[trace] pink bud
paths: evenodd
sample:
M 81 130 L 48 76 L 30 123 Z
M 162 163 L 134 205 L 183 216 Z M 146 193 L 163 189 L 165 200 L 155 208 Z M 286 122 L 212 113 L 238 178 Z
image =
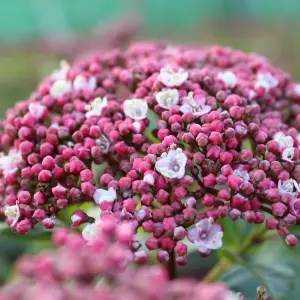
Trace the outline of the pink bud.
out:
M 20 221 L 17 226 L 16 230 L 19 234 L 23 235 L 27 233 L 32 227 L 32 223 L 27 219 L 23 219 L 25 220 Z
M 173 232 L 174 228 L 176 227 L 176 223 L 173 217 L 167 217 L 169 218 L 164 218 L 162 225 L 165 231 L 168 232 Z
M 284 215 L 284 214 L 287 210 L 287 209 L 286 205 L 282 204 L 284 203 L 278 202 L 274 204 L 272 204 L 272 211 L 273 215 L 277 216 L 281 216 L 280 217 Z
M 27 204 L 27 205 L 31 204 L 31 196 L 29 192 L 25 191 L 22 191 L 18 193 L 18 200 L 20 204 Z
M 287 235 L 287 236 L 285 240 L 287 245 L 292 246 L 290 247 L 295 247 L 297 245 L 298 241 L 296 236 L 292 234 L 291 234 Z
M 44 219 L 43 220 L 42 222 L 45 228 L 46 229 L 50 229 L 54 228 L 55 224 L 55 222 L 54 218 L 49 217 Z
M 179 256 L 185 256 L 187 254 L 188 250 L 187 245 L 181 242 L 177 242 L 175 247 L 174 250 Z
M 53 196 L 57 199 L 65 198 L 67 193 L 67 189 L 61 185 L 59 184 L 57 184 L 57 186 L 53 188 L 52 187 L 52 192 Z
M 46 211 L 42 209 L 37 209 L 34 211 L 33 218 L 36 219 L 37 221 L 41 221 L 46 218 Z

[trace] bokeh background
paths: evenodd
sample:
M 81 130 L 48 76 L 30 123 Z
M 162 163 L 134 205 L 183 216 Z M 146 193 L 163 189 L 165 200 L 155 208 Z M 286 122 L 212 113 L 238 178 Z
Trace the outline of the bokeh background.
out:
M 209 44 L 220 44 L 265 55 L 276 65 L 291 73 L 296 79 L 300 79 L 300 17 L 300 0 L 292 0 L 181 0 L 0 0 L 0 117 L 4 117 L 6 109 L 16 102 L 27 98 L 40 79 L 58 66 L 60 60 L 65 59 L 69 62 L 95 49 L 123 45 L 130 40 L 145 39 L 161 39 L 176 43 Z M 257 283 L 265 284 L 277 293 L 276 299 L 300 299 L 299 281 L 300 257 L 298 249 L 292 251 L 284 246 L 282 242 L 272 239 L 268 243 L 261 245 L 252 253 L 222 278 L 233 288 L 244 290 L 252 299 Z M 48 232 L 36 230 L 24 239 L 10 233 L 5 226 L 0 225 L 0 283 L 14 275 L 11 270 L 12 262 L 23 252 L 38 252 L 42 249 L 51 247 Z M 200 260 L 195 256 L 190 259 L 198 262 L 180 272 L 184 275 L 196 274 L 200 278 L 217 259 L 215 256 L 207 260 Z M 245 232 L 251 230 L 238 223 L 233 225 L 223 224 L 231 227 L 231 234 L 227 234 L 227 239 L 238 248 Z M 286 291 L 291 292 L 289 298 L 283 295 Z M 266 269 L 265 264 L 272 266 L 272 270 Z M 260 262 L 264 262 L 263 269 Z

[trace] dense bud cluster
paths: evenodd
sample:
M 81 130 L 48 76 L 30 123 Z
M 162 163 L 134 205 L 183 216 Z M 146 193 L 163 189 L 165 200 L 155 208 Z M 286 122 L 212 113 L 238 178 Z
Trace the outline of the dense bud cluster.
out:
M 187 279 L 179 279 L 169 282 L 167 274 L 161 266 L 147 266 L 136 268 L 132 265 L 124 269 L 134 257 L 131 251 L 132 245 L 133 231 L 124 223 L 117 224 L 115 219 L 111 214 L 103 216 L 103 226 L 97 226 L 98 230 L 92 242 L 87 242 L 77 233 L 70 233 L 64 229 L 57 229 L 53 237 L 54 241 L 58 247 L 56 251 L 49 253 L 44 253 L 37 256 L 26 256 L 20 259 L 17 264 L 18 278 L 4 286 L 0 290 L 0 300 L 23 300 L 27 299 L 34 300 L 42 299 L 53 300 L 78 300 L 89 299 L 120 300 L 124 299 L 136 300 L 140 299 L 149 300 L 183 300 L 187 299 L 228 300 L 241 300 L 246 298 L 240 293 L 236 295 L 224 287 L 221 283 L 215 284 L 201 283 Z M 265 291 L 262 286 L 257 291 L 261 297 L 257 299 L 272 299 L 264 297 Z
M 53 228 L 58 211 L 73 203 L 93 201 L 104 211 L 110 211 L 120 218 L 131 222 L 135 229 L 141 228 L 150 235 L 145 244 L 147 249 L 157 251 L 157 260 L 165 263 L 174 252 L 177 264 L 186 264 L 187 245 L 182 240 L 187 236 L 203 256 L 222 246 L 222 227 L 216 223 L 220 218 L 229 217 L 233 220 L 241 218 L 250 223 L 265 223 L 268 229 L 277 230 L 292 247 L 298 242 L 288 229 L 289 225 L 297 224 L 300 217 L 299 111 L 300 87 L 292 82 L 289 75 L 274 67 L 264 57 L 220 47 L 197 49 L 186 47 L 172 47 L 155 43 L 137 43 L 126 49 L 100 53 L 72 66 L 65 64 L 42 82 L 28 100 L 19 103 L 7 113 L 7 118 L 1 125 L 1 147 L 5 154 L 0 158 L 1 173 L 1 207 L 12 229 L 23 235 L 39 221 L 47 228 Z M 78 211 L 72 216 L 74 227 L 92 221 L 84 212 Z M 89 223 L 82 234 L 88 240 L 93 237 L 95 224 Z M 292 114 L 291 107 L 295 108 L 297 114 Z

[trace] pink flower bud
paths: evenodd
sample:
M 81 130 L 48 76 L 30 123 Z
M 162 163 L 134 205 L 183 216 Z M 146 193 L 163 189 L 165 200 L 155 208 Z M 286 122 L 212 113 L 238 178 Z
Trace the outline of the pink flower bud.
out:
M 292 234 L 291 234 L 287 235 L 287 236 L 285 240 L 287 245 L 292 246 L 290 247 L 295 247 L 297 245 L 298 241 L 296 236 Z
M 281 216 L 280 217 L 284 215 L 284 214 L 287 210 L 287 209 L 286 205 L 282 204 L 284 203 L 278 202 L 274 204 L 272 204 L 272 211 L 273 215 L 277 216 Z
M 22 191 L 18 193 L 18 200 L 20 204 L 27 204 L 27 205 L 31 204 L 31 196 L 29 192 L 25 191 Z
M 20 221 L 17 226 L 16 229 L 17 232 L 22 235 L 26 234 L 32 227 L 32 223 L 27 219 L 23 219 L 25 220 Z
M 41 221 L 46 218 L 46 211 L 42 209 L 37 209 L 34 211 L 33 218 L 36 219 L 37 221 Z
M 156 237 L 152 237 L 147 239 L 145 244 L 148 249 L 150 250 L 154 250 L 158 249 L 159 245 L 158 239 L 154 238 Z
M 57 199 L 65 198 L 67 193 L 67 189 L 61 185 L 59 183 L 56 187 L 52 188 L 52 192 L 53 196 Z
M 54 228 L 55 224 L 55 222 L 54 218 L 50 217 L 43 219 L 43 221 L 42 222 L 45 228 L 46 229 L 50 229 Z

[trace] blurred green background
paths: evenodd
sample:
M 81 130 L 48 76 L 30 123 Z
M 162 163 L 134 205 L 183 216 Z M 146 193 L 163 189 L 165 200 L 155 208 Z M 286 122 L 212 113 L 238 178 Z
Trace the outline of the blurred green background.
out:
M 266 55 L 276 65 L 291 73 L 296 79 L 300 79 L 300 41 L 299 37 L 300 21 L 300 0 L 211 0 L 41 0 L 0 0 L 0 117 L 4 117 L 6 109 L 17 101 L 26 99 L 41 78 L 57 67 L 60 59 L 74 60 L 84 53 L 100 48 L 109 47 L 121 44 L 130 39 L 164 39 L 175 43 L 212 44 L 220 44 Z M 226 248 L 233 250 L 236 266 L 221 277 L 233 288 L 245 291 L 250 300 L 254 298 L 256 284 L 265 284 L 278 299 L 300 299 L 300 255 L 298 249 L 294 250 L 288 249 L 280 239 L 273 238 L 268 242 L 258 246 L 240 257 L 238 251 L 246 230 L 252 230 L 243 224 L 224 223 L 227 228 Z M 0 225 L 0 283 L 12 275 L 11 268 L 12 262 L 23 252 L 38 252 L 42 249 L 50 247 L 49 232 L 36 229 L 24 238 L 12 234 L 5 225 Z M 217 260 L 216 255 L 207 260 L 200 259 L 195 253 L 189 258 L 195 262 L 181 271 L 183 275 L 197 274 L 199 278 Z M 228 256 L 225 251 L 218 254 Z

